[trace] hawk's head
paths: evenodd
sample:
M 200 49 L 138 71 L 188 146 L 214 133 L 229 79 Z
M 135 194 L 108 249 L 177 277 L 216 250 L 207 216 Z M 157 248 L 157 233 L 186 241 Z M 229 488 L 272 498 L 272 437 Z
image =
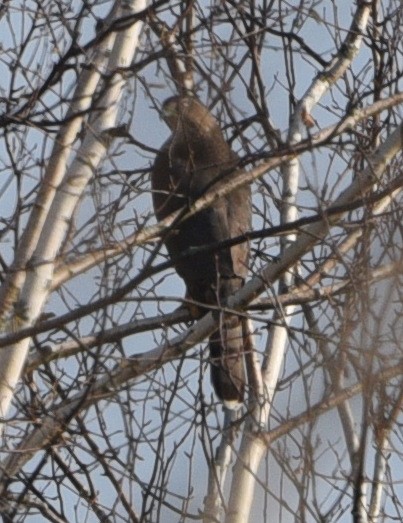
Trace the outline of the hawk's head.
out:
M 219 129 L 218 123 L 205 106 L 195 98 L 188 96 L 184 97 L 178 96 L 173 96 L 164 101 L 162 108 L 162 117 L 170 128 L 171 130 L 176 131 L 181 128 L 191 132 L 197 132 L 201 134 L 206 134 Z

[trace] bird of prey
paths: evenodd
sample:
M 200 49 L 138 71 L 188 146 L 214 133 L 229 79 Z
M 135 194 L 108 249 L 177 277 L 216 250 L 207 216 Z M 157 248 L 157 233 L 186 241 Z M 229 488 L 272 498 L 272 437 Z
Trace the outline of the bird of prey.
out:
M 238 158 L 226 141 L 217 121 L 206 107 L 193 96 L 174 96 L 165 101 L 162 108 L 162 117 L 173 132 L 156 156 L 151 176 L 153 203 L 157 220 L 161 220 L 173 212 L 188 207 L 219 181 L 229 179 L 237 172 Z M 212 205 L 173 227 L 163 240 L 177 272 L 183 279 L 187 288 L 187 296 L 203 309 L 211 308 L 218 311 L 225 306 L 227 298 L 243 285 L 248 271 L 249 246 L 247 242 L 217 250 L 199 250 L 193 255 L 180 258 L 181 254 L 191 252 L 191 249 L 218 243 L 240 235 L 251 228 L 251 198 L 249 186 L 244 186 L 215 201 Z M 217 395 L 228 408 L 238 408 L 243 400 L 246 379 L 244 369 L 242 323 L 236 315 L 220 314 L 219 328 L 209 339 L 212 384 Z

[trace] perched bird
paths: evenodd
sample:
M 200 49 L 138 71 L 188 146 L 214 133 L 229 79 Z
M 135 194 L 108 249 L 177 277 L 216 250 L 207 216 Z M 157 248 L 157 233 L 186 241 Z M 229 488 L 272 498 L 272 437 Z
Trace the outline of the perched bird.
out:
M 201 102 L 190 96 L 176 96 L 165 100 L 162 109 L 162 116 L 173 133 L 156 156 L 151 178 L 154 209 L 157 219 L 161 220 L 173 212 L 187 207 L 219 181 L 229 179 L 237 170 L 238 158 L 226 141 L 216 119 Z M 216 310 L 225 305 L 227 298 L 243 285 L 248 271 L 249 246 L 247 242 L 213 251 L 199 252 L 181 259 L 180 255 L 193 248 L 211 245 L 240 235 L 251 228 L 251 203 L 250 186 L 245 186 L 216 201 L 212 205 L 173 227 L 163 240 L 177 272 L 185 281 L 188 297 L 204 308 L 211 307 Z M 242 324 L 236 315 L 221 314 L 219 328 L 209 339 L 212 383 L 217 395 L 228 408 L 237 408 L 243 400 L 246 379 L 244 370 Z

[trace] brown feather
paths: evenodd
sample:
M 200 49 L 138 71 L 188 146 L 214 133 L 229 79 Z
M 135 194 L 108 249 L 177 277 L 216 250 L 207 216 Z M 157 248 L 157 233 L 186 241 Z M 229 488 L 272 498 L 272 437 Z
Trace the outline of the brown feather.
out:
M 218 181 L 236 171 L 237 158 L 227 143 L 217 122 L 205 106 L 192 97 L 172 97 L 163 104 L 163 116 L 172 131 L 171 136 L 157 155 L 151 177 L 154 209 L 158 220 L 162 220 L 170 214 L 191 204 Z M 198 213 L 171 230 L 164 240 L 170 256 L 174 261 L 177 272 L 185 281 L 189 298 L 207 306 L 225 306 L 227 298 L 243 285 L 248 269 L 249 247 L 246 242 L 230 248 L 224 248 L 217 252 L 200 252 L 194 256 L 179 259 L 180 255 L 189 248 L 212 244 L 237 236 L 251 228 L 251 206 L 250 187 L 243 187 L 214 202 L 209 208 Z M 219 398 L 226 402 L 243 402 L 245 376 L 243 356 L 243 342 L 241 322 L 237 316 L 220 313 L 219 328 L 210 338 L 211 370 L 213 386 Z

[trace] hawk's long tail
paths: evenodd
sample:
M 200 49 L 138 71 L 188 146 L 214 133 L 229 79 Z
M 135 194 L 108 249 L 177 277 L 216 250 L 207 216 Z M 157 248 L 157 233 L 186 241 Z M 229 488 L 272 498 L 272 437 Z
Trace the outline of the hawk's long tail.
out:
M 232 409 L 237 409 L 242 405 L 243 401 L 246 382 L 244 359 L 244 344 L 242 328 L 242 324 L 238 317 L 231 315 L 229 321 L 226 317 L 226 322 L 221 325 L 219 329 L 210 338 L 209 342 L 211 362 L 211 378 L 213 386 L 217 395 L 223 402 L 226 407 Z

